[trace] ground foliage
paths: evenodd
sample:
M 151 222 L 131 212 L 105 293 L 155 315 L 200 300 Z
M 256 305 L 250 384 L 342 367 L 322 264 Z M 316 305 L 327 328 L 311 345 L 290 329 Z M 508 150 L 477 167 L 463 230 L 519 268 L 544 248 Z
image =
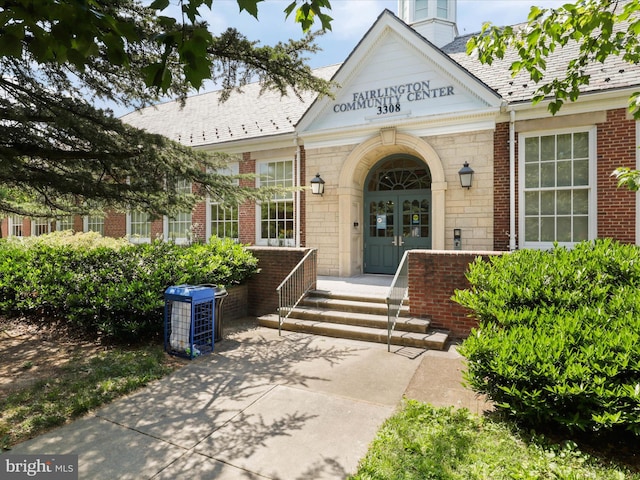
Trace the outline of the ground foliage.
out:
M 572 249 L 557 247 L 550 251 L 522 250 L 471 264 L 467 275 L 471 288 L 455 292 L 454 300 L 471 310 L 480 323 L 458 350 L 467 358 L 466 380 L 475 391 L 485 394 L 508 416 L 533 428 L 573 432 L 609 433 L 623 431 L 640 434 L 640 284 L 640 250 L 637 246 L 620 244 L 610 240 L 579 243 Z
M 104 404 L 140 388 L 182 366 L 185 362 L 164 353 L 160 341 L 139 343 L 131 345 L 96 342 L 93 338 L 85 338 L 80 331 L 63 322 L 54 323 L 44 318 L 20 319 L 0 317 L 0 354 L 3 360 L 0 364 L 0 451 L 9 450 L 17 443 L 27 440 L 84 415 Z
M 158 241 L 150 244 L 132 245 L 123 239 L 119 240 L 103 238 L 96 234 L 74 234 L 62 232 L 21 240 L 13 238 L 0 240 L 0 313 L 18 316 L 32 316 L 69 322 L 90 334 L 116 339 L 133 341 L 161 333 L 163 325 L 164 292 L 170 285 L 191 284 L 210 284 L 230 286 L 244 282 L 258 270 L 256 258 L 242 246 L 228 240 L 213 238 L 209 243 L 184 246 Z
M 471 414 L 468 410 L 449 407 L 440 408 L 412 400 L 407 400 L 396 414 L 385 422 L 378 432 L 366 456 L 360 463 L 357 473 L 350 478 L 354 480 L 472 480 L 590 479 L 604 479 L 619 480 L 640 478 L 631 468 L 616 465 L 598 458 L 598 451 L 591 455 L 580 450 L 575 442 L 568 440 L 556 444 L 540 435 L 534 436 L 524 433 L 509 423 Z

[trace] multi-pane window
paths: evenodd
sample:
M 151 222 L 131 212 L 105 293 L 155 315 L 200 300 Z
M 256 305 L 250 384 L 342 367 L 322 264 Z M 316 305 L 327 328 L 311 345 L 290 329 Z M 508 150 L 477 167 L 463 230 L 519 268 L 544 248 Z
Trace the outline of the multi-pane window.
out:
M 37 218 L 33 220 L 32 227 L 32 236 L 38 236 L 50 233 L 51 231 L 51 226 L 52 222 L 51 219 L 41 218 Z
M 190 238 L 192 227 L 192 218 L 191 211 L 180 212 L 173 216 L 168 218 L 167 227 L 167 237 L 171 240 L 178 242 L 178 243 L 186 241 Z M 176 181 L 176 190 L 178 194 L 190 194 L 192 191 L 192 185 L 190 181 L 182 179 Z
M 536 136 L 525 136 L 521 142 L 521 182 L 522 186 L 521 231 L 524 235 L 524 246 L 545 248 L 550 247 L 556 242 L 567 245 L 590 239 L 590 212 L 593 204 L 591 182 L 593 150 L 590 131 L 575 132 Z
M 89 216 L 85 218 L 85 232 L 96 232 L 103 236 L 104 236 L 104 217 L 98 216 Z
M 220 204 L 211 204 L 211 235 L 221 238 L 231 238 L 237 240 L 239 237 L 239 220 L 238 209 L 237 207 L 227 206 Z
M 55 230 L 58 231 L 74 230 L 74 220 L 73 216 L 69 215 L 68 216 L 60 217 L 60 218 L 56 220 L 55 226 Z
M 151 235 L 151 225 L 150 216 L 148 213 L 137 211 L 132 211 L 129 215 L 129 225 L 130 229 L 129 233 L 130 237 L 138 239 L 150 239 Z
M 292 192 L 284 192 L 273 196 L 271 201 L 262 203 L 260 207 L 260 242 L 272 245 L 290 245 L 294 240 L 294 209 Z M 265 186 L 289 188 L 293 186 L 293 161 L 276 161 L 259 165 L 260 185 Z
M 440 18 L 444 18 L 444 19 L 448 18 L 448 0 L 437 0 L 437 17 Z
M 19 237 L 23 237 L 23 217 L 19 215 L 13 215 L 9 218 L 10 228 L 9 235 Z
M 209 205 L 209 222 L 210 229 L 207 235 L 222 238 L 230 238 L 235 240 L 239 240 L 239 211 L 237 206 L 226 205 L 210 202 Z M 218 170 L 220 174 L 231 176 L 239 174 L 239 164 L 235 162 L 229 164 L 226 168 Z M 234 184 L 239 184 L 236 178 Z

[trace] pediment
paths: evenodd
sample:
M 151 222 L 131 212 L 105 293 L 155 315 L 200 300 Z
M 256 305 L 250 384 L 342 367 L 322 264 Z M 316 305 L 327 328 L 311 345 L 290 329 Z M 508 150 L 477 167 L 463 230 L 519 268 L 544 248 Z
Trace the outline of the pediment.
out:
M 332 80 L 340 85 L 333 98 L 319 98 L 307 111 L 298 124 L 298 131 L 303 134 L 355 127 L 371 124 L 378 126 L 405 121 L 414 122 L 422 118 L 432 121 L 439 116 L 444 118 L 452 115 L 481 113 L 500 106 L 501 98 L 491 89 L 387 10 L 383 13 L 340 68 Z

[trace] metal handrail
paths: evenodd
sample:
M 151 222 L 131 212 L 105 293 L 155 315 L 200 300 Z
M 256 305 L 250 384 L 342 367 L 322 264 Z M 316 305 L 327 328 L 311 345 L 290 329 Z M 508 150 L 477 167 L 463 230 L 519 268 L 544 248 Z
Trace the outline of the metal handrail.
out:
M 279 312 L 279 335 L 281 335 L 281 328 L 284 321 L 296 307 L 309 290 L 315 287 L 317 280 L 317 249 L 311 249 L 300 261 L 281 283 L 277 288 L 279 303 L 278 314 Z
M 388 351 L 390 351 L 391 340 L 391 336 L 394 329 L 405 299 L 408 297 L 408 256 L 409 250 L 405 250 L 402 259 L 391 284 L 386 300 L 388 308 Z

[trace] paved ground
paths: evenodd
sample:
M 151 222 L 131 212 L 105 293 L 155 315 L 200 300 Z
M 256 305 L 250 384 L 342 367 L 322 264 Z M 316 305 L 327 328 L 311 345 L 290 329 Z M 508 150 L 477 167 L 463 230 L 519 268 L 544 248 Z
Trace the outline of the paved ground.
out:
M 479 412 L 483 404 L 460 386 L 461 359 L 454 349 L 447 352 L 421 352 L 415 349 L 399 348 L 388 354 L 386 346 L 286 332 L 279 338 L 277 331 L 256 327 L 233 334 L 216 345 L 215 353 L 196 359 L 172 375 L 126 398 L 117 401 L 80 420 L 14 447 L 12 453 L 56 454 L 75 453 L 79 455 L 79 479 L 166 479 L 183 478 L 206 479 L 341 479 L 353 473 L 382 422 L 394 412 L 404 395 L 439 405 L 465 406 Z

